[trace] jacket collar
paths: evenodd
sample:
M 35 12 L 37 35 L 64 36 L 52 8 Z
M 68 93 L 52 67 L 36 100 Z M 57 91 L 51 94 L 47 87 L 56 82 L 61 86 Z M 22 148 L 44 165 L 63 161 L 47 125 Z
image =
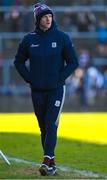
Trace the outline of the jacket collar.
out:
M 51 27 L 46 31 L 41 30 L 39 26 L 36 26 L 35 31 L 36 33 L 41 35 L 44 34 L 45 34 L 56 29 L 57 27 L 57 26 L 54 20 L 53 19 Z

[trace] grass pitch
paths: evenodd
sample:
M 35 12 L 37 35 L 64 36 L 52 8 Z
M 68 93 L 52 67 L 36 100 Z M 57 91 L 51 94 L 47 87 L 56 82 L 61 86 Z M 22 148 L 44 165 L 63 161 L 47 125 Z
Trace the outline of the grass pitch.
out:
M 79 113 L 65 114 L 62 113 L 59 126 L 58 133 L 58 140 L 56 150 L 56 161 L 58 165 L 63 165 L 63 166 L 81 170 L 87 170 L 92 171 L 98 173 L 107 175 L 107 132 L 106 134 L 107 128 L 107 113 L 87 113 L 83 114 Z M 11 157 L 15 157 L 26 160 L 41 163 L 42 159 L 42 153 L 43 155 L 42 148 L 40 142 L 40 134 L 38 126 L 34 114 L 0 114 L 0 149 L 7 155 Z M 10 163 L 13 164 L 10 166 L 6 165 L 0 158 L 0 178 L 41 178 L 36 167 L 29 165 L 21 164 L 17 164 L 14 162 Z M 63 178 L 67 179 L 74 178 L 84 178 L 82 175 L 82 177 L 76 173 L 64 172 L 59 171 L 59 176 L 54 178 Z M 87 177 L 88 179 L 88 174 Z

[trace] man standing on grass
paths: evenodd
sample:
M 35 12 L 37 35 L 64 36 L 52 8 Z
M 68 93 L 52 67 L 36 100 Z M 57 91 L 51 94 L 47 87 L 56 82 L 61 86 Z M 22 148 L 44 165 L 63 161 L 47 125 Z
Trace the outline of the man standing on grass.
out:
M 25 35 L 25 36 L 19 46 L 15 59 L 14 63 L 17 70 L 22 77 L 26 82 L 30 84 L 31 89 L 31 93 L 34 110 L 37 117 L 41 133 L 41 139 L 44 155 L 43 161 L 39 169 L 40 175 L 54 175 L 56 172 L 55 160 L 54 159 L 55 155 L 54 152 L 56 144 L 57 136 L 57 131 L 59 120 L 59 116 L 63 106 L 65 95 L 65 80 L 74 72 L 78 65 L 77 57 L 72 43 L 68 35 L 61 31 L 57 29 L 56 25 L 54 21 L 54 16 L 52 10 L 47 5 L 38 3 L 35 6 L 33 11 L 35 20 L 35 24 L 36 26 L 34 31 Z M 27 68 L 25 62 L 29 59 L 30 65 L 30 69 Z

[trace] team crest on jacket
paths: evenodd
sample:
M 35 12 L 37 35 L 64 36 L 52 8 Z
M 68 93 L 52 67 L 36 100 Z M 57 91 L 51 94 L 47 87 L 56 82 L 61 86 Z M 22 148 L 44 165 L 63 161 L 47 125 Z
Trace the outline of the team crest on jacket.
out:
M 60 105 L 60 101 L 58 100 L 56 100 L 55 105 L 57 107 L 61 106 Z
M 56 48 L 57 47 L 57 43 L 56 42 L 52 42 L 52 48 Z

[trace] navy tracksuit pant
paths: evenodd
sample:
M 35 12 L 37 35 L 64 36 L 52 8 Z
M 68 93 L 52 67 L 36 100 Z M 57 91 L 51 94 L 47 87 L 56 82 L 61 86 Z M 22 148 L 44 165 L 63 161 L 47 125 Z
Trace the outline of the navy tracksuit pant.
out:
M 35 113 L 36 117 L 37 117 L 41 133 L 41 139 L 44 152 L 44 155 L 47 156 L 53 157 L 54 155 L 54 151 L 56 143 L 57 137 L 57 129 L 59 120 L 59 116 L 62 109 L 65 97 L 65 86 L 63 86 L 61 87 L 53 90 L 47 91 L 36 91 L 32 90 L 32 100 Z

